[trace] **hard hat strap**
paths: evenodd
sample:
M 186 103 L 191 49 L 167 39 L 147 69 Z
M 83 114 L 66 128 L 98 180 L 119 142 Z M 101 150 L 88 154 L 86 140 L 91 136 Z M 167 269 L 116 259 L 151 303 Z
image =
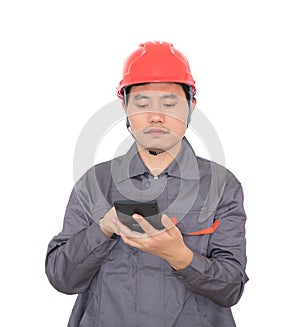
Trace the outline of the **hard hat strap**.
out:
M 192 111 L 193 101 L 194 92 L 193 91 L 193 87 L 191 86 L 189 86 L 189 94 L 188 105 L 189 109 L 188 107 L 187 125 L 188 126 L 191 120 Z
M 124 106 L 126 110 L 126 126 L 129 131 L 129 129 L 130 125 L 129 120 L 127 113 L 127 108 L 128 102 L 126 88 L 128 87 L 124 87 L 123 92 L 123 98 Z M 132 134 L 131 131 L 130 133 Z

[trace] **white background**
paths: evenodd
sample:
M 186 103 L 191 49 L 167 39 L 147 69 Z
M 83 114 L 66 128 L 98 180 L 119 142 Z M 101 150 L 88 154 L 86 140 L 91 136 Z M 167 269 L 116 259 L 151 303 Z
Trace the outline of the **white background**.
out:
M 1 326 L 66 326 L 75 297 L 59 293 L 50 286 L 44 273 L 44 260 L 48 241 L 61 230 L 64 212 L 73 183 L 73 156 L 76 143 L 84 124 L 99 108 L 116 99 L 115 89 L 120 79 L 124 60 L 141 42 L 151 40 L 170 41 L 188 57 L 198 90 L 198 106 L 214 126 L 222 142 L 227 166 L 243 184 L 247 214 L 248 265 L 247 271 L 250 278 L 241 301 L 233 309 L 238 326 L 299 326 L 299 274 L 299 209 L 296 205 L 299 201 L 299 118 L 300 55 L 299 34 L 300 26 L 298 1 L 235 0 L 191 1 L 41 1 L 24 1 L 2 1 L 0 7 L 0 50 L 1 160 L 1 293 L 2 303 Z M 106 146 L 101 155 L 109 157 L 114 154 Z M 115 131 L 118 138 L 121 132 Z

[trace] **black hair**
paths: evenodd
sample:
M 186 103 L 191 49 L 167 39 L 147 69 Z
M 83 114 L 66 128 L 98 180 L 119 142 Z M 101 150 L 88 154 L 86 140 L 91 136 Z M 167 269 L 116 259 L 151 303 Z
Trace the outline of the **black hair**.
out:
M 182 87 L 188 102 L 189 104 L 192 99 L 193 101 L 194 96 L 193 98 L 193 92 L 191 90 L 191 86 L 186 84 L 180 83 L 180 84 Z

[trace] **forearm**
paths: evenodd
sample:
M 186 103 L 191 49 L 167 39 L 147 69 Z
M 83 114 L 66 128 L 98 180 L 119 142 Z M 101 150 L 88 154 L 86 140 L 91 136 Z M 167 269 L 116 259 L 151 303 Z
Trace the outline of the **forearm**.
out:
M 234 261 L 230 262 L 230 260 L 210 259 L 194 252 L 192 262 L 185 268 L 176 272 L 177 277 L 182 280 L 186 287 L 188 289 L 192 292 L 197 293 L 207 298 L 224 307 L 229 307 L 237 303 L 243 291 L 244 285 L 247 280 L 247 276 L 243 274 L 242 270 Z
M 115 245 L 118 240 L 108 238 L 102 233 L 98 224 L 94 223 L 93 224 L 68 239 L 63 240 L 63 237 L 56 237 L 50 242 L 47 255 L 46 266 L 46 273 L 50 282 L 55 288 L 61 292 L 69 294 L 81 293 L 88 287 L 91 281 L 99 269 L 104 259 Z

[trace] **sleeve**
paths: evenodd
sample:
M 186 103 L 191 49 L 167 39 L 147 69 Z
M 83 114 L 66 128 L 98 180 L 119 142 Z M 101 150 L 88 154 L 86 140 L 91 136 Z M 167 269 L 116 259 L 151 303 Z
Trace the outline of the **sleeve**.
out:
M 51 284 L 59 291 L 68 294 L 72 294 L 81 293 L 85 291 L 93 278 L 98 271 L 104 259 L 109 253 L 115 245 L 118 240 L 111 238 L 107 238 L 101 231 L 99 224 L 92 220 L 87 213 L 78 197 L 77 191 L 73 188 L 66 210 L 62 232 L 53 238 L 48 245 L 45 268 L 47 276 Z
M 245 283 L 249 280 L 245 272 L 246 264 L 246 249 L 245 228 L 246 216 L 243 204 L 243 191 L 241 185 L 231 173 L 229 176 L 223 194 L 216 211 L 215 219 L 218 219 L 220 223 L 218 228 L 210 235 L 208 246 L 207 257 L 195 251 L 192 262 L 184 269 L 176 272 L 178 278 L 182 280 L 186 287 L 191 291 L 199 294 L 207 298 L 224 307 L 230 307 L 238 302 L 243 292 Z

